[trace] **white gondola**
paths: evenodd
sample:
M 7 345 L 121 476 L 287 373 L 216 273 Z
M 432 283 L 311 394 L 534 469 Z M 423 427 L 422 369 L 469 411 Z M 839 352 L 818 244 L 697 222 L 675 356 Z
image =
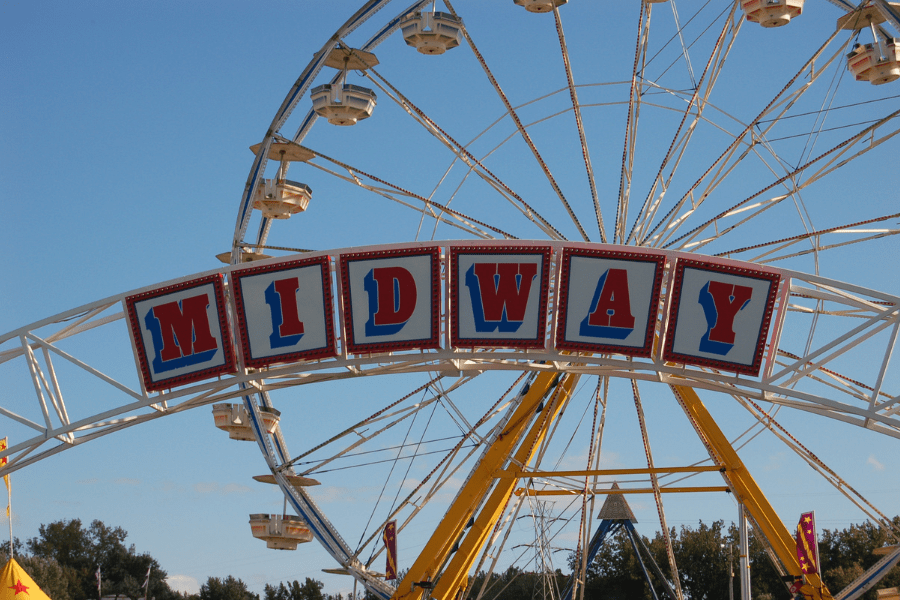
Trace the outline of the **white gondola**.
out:
M 552 11 L 555 7 L 559 7 L 567 2 L 567 0 L 514 0 L 515 4 L 523 7 L 530 12 L 539 13 L 544 13 Z
M 415 12 L 407 15 L 401 20 L 399 25 L 404 39 L 408 45 L 416 48 L 419 53 L 433 55 L 438 55 L 458 46 L 461 41 L 461 34 L 462 22 L 460 18 L 452 14 L 441 12 Z
M 848 56 L 848 68 L 857 81 L 867 81 L 876 85 L 892 82 L 900 78 L 900 45 L 895 37 L 876 44 L 857 44 Z
M 788 24 L 792 18 L 799 16 L 802 12 L 804 0 L 741 0 L 741 7 L 748 21 L 758 23 L 764 27 L 779 27 Z
M 246 407 L 242 404 L 215 404 L 212 408 L 215 426 L 229 433 L 229 438 L 244 441 L 254 441 L 255 439 Z M 259 412 L 262 425 L 267 433 L 273 434 L 278 424 L 280 417 L 280 413 L 277 409 L 259 406 Z
M 253 537 L 266 541 L 268 549 L 295 550 L 298 544 L 312 541 L 313 537 L 305 521 L 297 516 L 286 515 L 250 514 L 249 521 Z
M 271 219 L 286 219 L 294 214 L 305 211 L 308 206 L 312 193 L 311 188 L 306 184 L 288 180 L 266 179 L 262 184 L 258 186 L 253 204 L 254 208 L 261 210 L 264 216 Z
M 326 118 L 328 122 L 336 125 L 347 126 L 356 124 L 359 120 L 367 118 L 371 115 L 376 104 L 376 95 L 372 90 L 361 86 L 346 84 L 323 84 L 311 90 L 311 98 L 315 112 L 320 116 Z

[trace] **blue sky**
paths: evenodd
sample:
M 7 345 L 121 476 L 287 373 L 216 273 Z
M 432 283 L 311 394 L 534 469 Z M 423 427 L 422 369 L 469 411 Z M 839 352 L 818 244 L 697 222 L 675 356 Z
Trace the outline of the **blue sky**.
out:
M 184 3 L 5 3 L 0 21 L 0 90 L 0 230 L 7 245 L 0 296 L 0 333 L 101 298 L 220 266 L 214 255 L 229 250 L 237 206 L 252 159 L 248 146 L 260 141 L 284 95 L 313 54 L 356 7 L 356 2 Z M 72 518 L 123 526 L 137 550 L 157 557 L 178 588 L 193 591 L 210 576 L 235 575 L 260 593 L 264 584 L 312 577 L 326 581 L 327 591 L 349 590 L 348 581 L 321 573 L 333 564 L 314 543 L 293 552 L 269 552 L 248 532 L 247 514 L 281 510 L 278 492 L 250 479 L 266 469 L 252 444 L 232 442 L 214 427 L 208 406 L 115 434 L 35 464 L 13 475 L 14 536 L 36 536 L 38 524 Z M 417 217 L 316 170 L 300 166 L 290 172 L 312 185 L 314 196 L 309 213 L 273 227 L 271 245 L 320 249 L 415 240 Z M 394 34 L 379 50 L 380 71 L 460 141 L 468 141 L 503 112 L 474 59 L 453 62 L 463 48 L 439 57 L 420 57 Z M 416 127 L 397 127 L 402 111 L 380 91 L 375 116 L 353 128 L 338 128 L 319 122 L 304 142 L 322 152 L 427 196 L 451 160 Z M 457 7 L 514 105 L 566 86 L 551 16 L 525 14 L 511 2 L 490 7 L 460 3 Z M 738 118 L 749 120 L 831 30 L 839 12 L 825 1 L 812 2 L 798 22 L 772 32 L 747 23 L 713 98 Z M 898 514 L 897 441 L 811 416 L 783 413 L 786 426 L 887 514 Z M 809 189 L 804 197 L 816 227 L 827 227 L 897 211 L 897 139 Z M 637 14 L 625 5 L 602 16 L 573 1 L 561 11 L 577 81 L 622 81 L 630 77 Z M 795 514 L 815 507 L 822 527 L 843 527 L 862 518 L 833 491 L 810 479 L 787 451 L 764 434 L 749 444 L 745 458 L 789 526 Z M 349 383 L 284 394 L 294 447 L 419 385 L 405 380 Z M 824 275 L 900 295 L 900 278 L 892 259 L 900 249 L 896 237 L 828 254 L 819 267 Z M 550 155 L 551 167 L 587 224 L 593 217 L 570 112 L 533 127 L 532 137 Z M 575 231 L 526 148 L 509 143 L 491 166 L 569 235 Z M 618 190 L 624 110 L 620 103 L 601 113 L 585 113 L 600 193 L 606 200 Z M 647 391 L 648 425 L 659 444 L 657 462 L 691 460 L 703 454 L 666 396 Z M 352 530 L 377 496 L 377 485 L 352 474 L 331 473 L 314 496 Z M 478 212 L 487 186 L 471 180 L 454 205 L 527 238 L 541 235 L 503 204 Z M 605 465 L 633 465 L 642 452 L 627 399 L 609 413 L 629 428 L 610 427 Z M 666 505 L 670 526 L 735 517 L 734 503 L 728 498 L 704 503 L 676 498 Z M 900 83 L 879 88 L 845 80 L 837 66 L 835 105 L 879 99 L 872 107 L 897 109 Z M 793 206 L 734 236 L 738 247 L 798 233 Z M 758 163 L 722 187 L 725 196 L 741 199 L 772 179 Z M 806 150 L 792 140 L 781 141 L 786 160 L 796 165 L 842 139 L 836 130 Z M 711 130 L 700 135 L 689 156 L 700 164 L 719 153 L 723 141 Z M 526 122 L 567 107 L 567 93 L 521 109 Z M 646 173 L 653 173 L 670 139 L 667 134 L 645 138 Z M 646 536 L 658 528 L 652 498 L 631 501 Z M 709 400 L 730 434 L 743 430 L 737 411 L 721 399 Z M 622 86 L 581 89 L 582 102 L 604 103 L 609 88 L 621 98 Z M 13 406 L 31 388 L 16 382 L 0 393 L 0 404 Z M 472 145 L 482 154 L 511 132 L 497 127 Z M 680 63 L 661 80 L 682 89 L 690 79 Z M 388 7 L 360 32 L 359 42 L 399 7 Z M 283 133 L 290 136 L 309 104 L 302 101 Z M 691 60 L 698 76 L 707 58 L 701 42 Z M 437 197 L 443 201 L 462 176 L 454 173 Z M 656 116 L 648 108 L 642 131 L 654 131 Z M 895 367 L 885 383 L 891 392 L 900 384 Z M 816 268 L 805 258 L 788 265 L 806 271 Z M 461 236 L 456 230 L 438 229 L 438 240 Z M 798 118 L 785 122 L 784 136 L 793 135 Z M 352 74 L 351 83 L 370 85 Z M 616 209 L 606 202 L 607 220 Z M 430 222 L 419 239 L 431 236 Z

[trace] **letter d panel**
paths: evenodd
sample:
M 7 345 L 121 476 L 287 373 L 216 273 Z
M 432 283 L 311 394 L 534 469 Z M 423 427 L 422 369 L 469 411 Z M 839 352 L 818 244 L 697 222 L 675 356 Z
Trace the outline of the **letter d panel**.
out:
M 230 332 L 228 328 L 225 309 L 223 275 L 217 274 L 127 297 L 125 301 L 133 342 L 141 369 L 145 390 L 156 391 L 225 374 L 234 373 L 236 369 Z
M 547 247 L 507 247 L 486 245 L 482 246 L 459 246 L 451 248 L 450 259 L 451 346 L 458 347 L 545 348 L 546 315 L 551 248 Z
M 439 330 L 440 296 L 440 247 L 427 247 L 346 254 L 340 256 L 345 347 L 349 353 L 359 354 L 410 349 L 434 349 L 440 347 Z
M 256 368 L 279 363 L 326 358 L 336 355 L 333 314 L 333 300 L 328 256 L 307 259 L 293 260 L 272 265 L 242 269 L 233 271 L 231 277 L 244 365 Z
M 780 273 L 698 260 L 679 259 L 675 270 L 663 358 L 667 361 L 710 367 L 755 376 L 759 374 L 780 279 Z
M 624 251 L 568 247 L 564 249 L 559 290 L 559 310 L 556 334 L 556 348 L 564 350 L 600 353 L 615 353 L 639 357 L 649 357 L 652 351 L 662 279 L 666 260 L 664 255 Z

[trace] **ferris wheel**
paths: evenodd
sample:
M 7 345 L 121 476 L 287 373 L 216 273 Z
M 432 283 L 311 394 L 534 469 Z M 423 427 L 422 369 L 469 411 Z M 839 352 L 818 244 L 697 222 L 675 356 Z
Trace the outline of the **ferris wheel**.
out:
M 900 540 L 887 515 L 820 458 L 814 443 L 830 441 L 796 431 L 799 423 L 814 423 L 849 436 L 900 437 L 900 376 L 891 356 L 900 331 L 900 292 L 890 256 L 898 238 L 896 146 L 899 130 L 900 8 L 882 0 L 853 4 L 845 1 L 633 2 L 611 7 L 566 0 L 519 0 L 500 5 L 370 0 L 326 39 L 289 91 L 261 141 L 257 140 L 225 267 L 82 306 L 0 337 L 0 361 L 27 371 L 37 392 L 32 414 L 3 405 L 1 415 L 37 432 L 9 449 L 7 473 L 97 437 L 184 410 L 212 405 L 216 425 L 238 440 L 256 441 L 269 471 L 258 480 L 277 485 L 295 514 L 250 514 L 252 533 L 278 550 L 316 539 L 340 569 L 381 598 L 491 598 L 490 587 L 472 588 L 469 575 L 517 566 L 553 571 L 556 548 L 584 554 L 606 494 L 643 494 L 666 538 L 673 513 L 690 502 L 737 506 L 784 576 L 802 576 L 788 527 L 751 471 L 762 440 L 782 444 L 859 511 Z M 124 320 L 135 355 L 135 374 L 110 375 L 64 344 Z M 121 392 L 124 401 L 101 411 L 82 405 L 53 366 L 65 361 Z M 346 516 L 317 500 L 317 484 L 336 481 L 369 490 L 371 512 Z M 402 581 L 385 581 L 383 532 L 389 523 L 403 544 Z M 815 598 L 855 598 L 878 580 L 870 573 L 838 595 L 809 573 L 802 589 Z M 550 511 L 554 524 L 539 538 L 521 523 Z M 184 320 L 189 313 L 211 316 L 208 329 Z M 682 597 L 670 543 L 672 594 Z

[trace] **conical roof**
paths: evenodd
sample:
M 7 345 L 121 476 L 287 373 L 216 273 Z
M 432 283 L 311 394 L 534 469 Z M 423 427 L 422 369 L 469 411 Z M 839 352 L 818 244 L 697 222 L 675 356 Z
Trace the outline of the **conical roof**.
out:
M 607 497 L 597 517 L 604 520 L 615 520 L 622 521 L 629 520 L 633 523 L 637 523 L 637 520 L 622 494 L 610 493 Z M 611 489 L 618 490 L 619 486 L 614 482 Z
M 0 571 L 0 600 L 51 600 L 48 596 L 36 585 L 32 579 L 12 557 Z

